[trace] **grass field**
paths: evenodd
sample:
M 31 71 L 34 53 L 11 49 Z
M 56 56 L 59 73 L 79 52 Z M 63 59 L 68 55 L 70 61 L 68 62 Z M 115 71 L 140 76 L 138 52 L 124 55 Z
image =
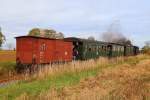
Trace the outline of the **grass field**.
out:
M 148 95 L 149 97 L 150 83 L 150 71 L 149 67 L 150 63 L 150 57 L 146 55 L 140 55 L 136 57 L 120 58 L 118 58 L 110 60 L 103 58 L 96 61 L 92 60 L 84 62 L 74 62 L 69 64 L 61 65 L 50 66 L 40 70 L 40 71 L 31 77 L 31 76 L 26 75 L 26 80 L 21 82 L 16 83 L 9 85 L 10 86 L 0 88 L 0 99 L 5 100 L 10 100 L 14 99 L 21 100 L 34 100 L 32 99 L 39 100 L 101 100 L 99 99 L 106 100 L 149 100 Z

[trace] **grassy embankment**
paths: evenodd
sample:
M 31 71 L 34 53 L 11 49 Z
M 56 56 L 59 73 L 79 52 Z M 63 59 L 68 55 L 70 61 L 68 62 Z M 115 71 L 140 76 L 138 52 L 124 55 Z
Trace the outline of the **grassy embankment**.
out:
M 14 51 L 4 50 L 6 51 L 0 50 L 0 79 L 8 76 L 9 72 L 13 72 L 15 68 L 15 67 L 16 62 L 15 64 L 16 57 L 16 52 Z
M 54 99 L 54 98 L 59 100 L 63 98 L 67 98 L 70 100 L 70 98 L 74 100 L 81 99 L 87 97 L 87 98 L 91 96 L 92 97 L 98 97 L 97 92 L 94 91 L 95 94 L 90 94 L 92 93 L 86 91 L 87 95 L 82 94 L 82 90 L 88 90 L 85 88 L 93 87 L 92 83 L 89 83 L 94 81 L 89 79 L 85 87 L 81 85 L 79 85 L 83 82 L 80 80 L 87 79 L 89 78 L 87 77 L 94 77 L 97 79 L 96 77 L 104 73 L 103 71 L 107 71 L 111 72 L 113 69 L 118 68 L 122 66 L 127 69 L 131 67 L 132 70 L 132 66 L 137 66 L 137 64 L 146 59 L 150 59 L 150 57 L 145 55 L 141 55 L 136 57 L 120 58 L 109 60 L 105 58 L 102 58 L 96 61 L 92 60 L 83 62 L 78 62 L 62 65 L 57 65 L 46 67 L 33 76 L 32 77 L 32 78 L 27 75 L 26 80 L 26 81 L 19 82 L 6 87 L 0 88 L 0 98 L 3 99 L 13 99 L 17 97 L 18 100 L 35 99 L 43 100 L 44 99 L 49 100 Z M 113 75 L 113 73 L 110 73 L 110 75 L 105 79 L 108 81 L 103 80 L 103 78 L 102 81 L 107 84 L 111 83 L 113 77 L 111 74 Z M 110 87 L 112 90 L 109 91 L 107 95 L 112 95 L 112 99 L 115 92 L 115 88 L 119 88 L 116 86 L 116 87 Z M 67 89 L 71 91 L 69 92 L 64 91 L 64 87 L 68 87 Z M 79 89 L 75 89 L 76 87 L 75 88 L 76 85 L 80 87 Z M 121 82 L 126 79 L 124 76 Z M 149 81 L 149 78 L 147 79 L 148 78 L 144 79 Z M 99 80 L 95 80 L 100 82 L 101 80 L 101 79 Z M 113 85 L 115 86 L 114 84 L 110 84 L 111 86 Z M 71 90 L 73 90 L 77 90 L 75 92 Z M 121 92 L 117 92 L 116 90 L 116 94 Z M 120 88 L 123 84 L 121 83 Z M 122 73 L 123 70 L 119 72 Z M 122 77 L 123 75 L 122 76 L 118 76 L 118 77 Z M 110 80 L 107 79 L 111 78 L 110 79 Z M 123 66 L 126 65 L 128 66 Z M 114 93 L 113 91 L 114 88 Z

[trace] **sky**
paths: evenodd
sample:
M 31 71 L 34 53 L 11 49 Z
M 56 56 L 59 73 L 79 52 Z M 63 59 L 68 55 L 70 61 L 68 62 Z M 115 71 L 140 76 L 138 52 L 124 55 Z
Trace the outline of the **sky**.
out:
M 0 0 L 0 27 L 2 27 L 2 31 L 6 37 L 7 40 L 3 46 L 3 48 L 7 48 L 7 44 L 13 44 L 14 48 L 15 46 L 15 39 L 14 37 L 18 36 L 27 35 L 29 31 L 33 28 L 47 28 L 54 29 L 59 32 L 63 32 L 66 37 L 68 37 L 72 36 L 77 37 L 86 38 L 90 36 L 94 36 L 97 40 L 101 40 L 101 35 L 108 30 L 108 26 L 116 20 L 119 21 L 121 28 L 121 32 L 128 38 L 136 45 L 142 47 L 144 44 L 144 42 L 150 40 L 150 0 Z

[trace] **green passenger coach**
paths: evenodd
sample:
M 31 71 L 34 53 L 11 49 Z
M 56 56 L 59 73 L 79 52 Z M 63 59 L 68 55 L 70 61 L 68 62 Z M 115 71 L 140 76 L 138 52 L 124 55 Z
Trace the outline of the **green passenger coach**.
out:
M 66 41 L 71 41 L 73 44 L 73 54 L 74 58 L 72 59 L 77 60 L 82 60 L 95 59 L 101 57 L 111 57 L 126 56 L 130 56 L 138 53 L 138 49 L 140 48 L 133 46 L 129 45 L 131 46 L 121 44 L 113 43 L 104 42 L 92 40 L 84 39 L 73 37 L 68 37 L 70 38 L 65 38 Z

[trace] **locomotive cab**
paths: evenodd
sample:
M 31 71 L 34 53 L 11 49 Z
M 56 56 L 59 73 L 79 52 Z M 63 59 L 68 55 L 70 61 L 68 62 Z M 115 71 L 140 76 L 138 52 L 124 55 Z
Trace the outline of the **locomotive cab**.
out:
M 83 43 L 80 39 L 73 37 L 69 37 L 71 38 L 65 38 L 65 41 L 71 41 L 73 45 L 73 50 L 72 48 L 73 54 L 72 53 L 73 56 L 73 60 L 82 60 L 82 55 L 83 47 Z

